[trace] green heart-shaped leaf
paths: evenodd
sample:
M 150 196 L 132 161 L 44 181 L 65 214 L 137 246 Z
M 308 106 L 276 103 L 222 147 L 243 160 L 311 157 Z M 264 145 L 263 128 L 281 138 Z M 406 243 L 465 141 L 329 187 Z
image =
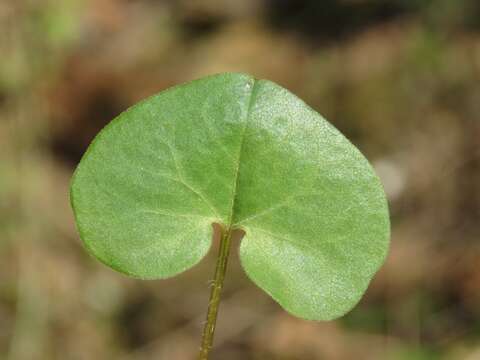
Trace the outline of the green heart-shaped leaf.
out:
M 211 246 L 212 222 L 222 223 L 227 228 L 242 228 L 246 234 L 240 245 L 241 262 L 249 277 L 292 314 L 309 319 L 331 319 L 342 315 L 358 302 L 386 255 L 389 239 L 389 222 L 387 205 L 381 184 L 367 161 L 355 147 L 329 123 L 294 95 L 274 83 L 241 74 L 221 74 L 171 88 L 130 108 L 102 130 L 93 142 L 76 170 L 71 188 L 71 199 L 80 235 L 89 251 L 102 262 L 119 271 L 140 278 L 166 278 L 186 270 L 201 260 Z

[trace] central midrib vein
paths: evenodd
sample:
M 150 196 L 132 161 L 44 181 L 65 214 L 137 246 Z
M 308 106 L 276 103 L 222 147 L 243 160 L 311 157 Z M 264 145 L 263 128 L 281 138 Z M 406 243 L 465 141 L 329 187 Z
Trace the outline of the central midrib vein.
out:
M 234 178 L 232 194 L 232 199 L 230 211 L 230 214 L 227 225 L 227 229 L 232 229 L 234 216 L 235 207 L 238 191 L 239 174 L 240 170 L 241 160 L 245 138 L 245 134 L 248 126 L 248 122 L 254 101 L 255 91 L 257 88 L 258 81 L 256 79 L 252 78 L 249 83 L 250 85 L 250 94 L 248 98 L 247 108 L 245 118 L 243 130 L 241 136 L 239 149 L 238 156 Z

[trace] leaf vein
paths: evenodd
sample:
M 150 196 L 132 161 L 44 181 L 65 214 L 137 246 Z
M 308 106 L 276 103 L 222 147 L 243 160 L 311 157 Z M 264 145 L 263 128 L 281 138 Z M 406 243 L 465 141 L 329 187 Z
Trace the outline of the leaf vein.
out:
M 192 192 L 198 196 L 213 212 L 215 216 L 220 217 L 219 213 L 215 206 L 205 197 L 203 193 L 196 189 L 187 182 L 183 174 L 184 169 L 177 157 L 176 151 L 172 145 L 168 142 L 163 142 L 168 148 L 172 157 L 180 183 L 181 183 Z
M 228 227 L 231 228 L 233 224 L 234 213 L 237 195 L 238 194 L 237 189 L 238 191 L 239 176 L 241 160 L 245 138 L 245 134 L 248 126 L 248 121 L 254 101 L 255 90 L 257 89 L 258 82 L 254 79 L 252 79 L 250 92 L 249 98 L 248 99 L 245 123 L 241 136 L 238 157 L 235 168 L 234 179 L 232 190 L 232 199 L 230 207 L 230 214 L 228 222 Z

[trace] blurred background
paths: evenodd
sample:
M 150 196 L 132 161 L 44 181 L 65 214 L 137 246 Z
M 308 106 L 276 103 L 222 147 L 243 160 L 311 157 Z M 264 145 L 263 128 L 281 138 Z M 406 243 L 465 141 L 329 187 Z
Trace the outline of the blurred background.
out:
M 124 277 L 90 258 L 80 243 L 69 206 L 68 187 L 72 172 L 92 138 L 105 124 L 136 101 L 178 83 L 224 71 L 240 71 L 273 80 L 300 96 L 350 138 L 370 158 L 384 183 L 390 202 L 393 234 L 390 255 L 360 304 L 347 316 L 332 322 L 307 322 L 290 316 L 245 277 L 235 250 L 229 268 L 212 359 L 399 359 L 480 359 L 480 1 L 474 0 L 265 0 L 0 0 L 0 360 L 89 359 L 143 360 L 150 359 L 192 359 L 196 357 L 209 294 L 208 280 L 213 276 L 216 249 L 196 267 L 172 279 L 161 281 L 140 281 Z

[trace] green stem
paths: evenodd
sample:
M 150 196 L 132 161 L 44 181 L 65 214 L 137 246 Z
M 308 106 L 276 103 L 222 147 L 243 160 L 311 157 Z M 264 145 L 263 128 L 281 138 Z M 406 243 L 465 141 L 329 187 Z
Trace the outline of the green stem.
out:
M 209 303 L 206 322 L 203 332 L 201 347 L 199 356 L 199 360 L 207 360 L 211 349 L 212 348 L 217 316 L 220 302 L 221 292 L 223 287 L 230 250 L 230 247 L 232 235 L 232 231 L 229 227 L 226 231 L 222 226 L 220 246 L 216 266 L 213 284 L 212 286 Z

